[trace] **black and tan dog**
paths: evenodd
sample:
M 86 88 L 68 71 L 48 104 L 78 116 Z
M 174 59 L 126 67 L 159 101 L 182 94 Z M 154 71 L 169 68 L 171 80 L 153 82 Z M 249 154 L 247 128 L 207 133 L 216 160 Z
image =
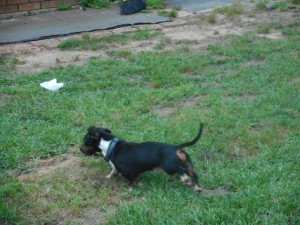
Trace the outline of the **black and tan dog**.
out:
M 157 168 L 159 168 L 169 174 L 178 173 L 182 182 L 189 186 L 193 186 L 195 191 L 200 192 L 201 190 L 198 180 L 197 174 L 193 171 L 193 167 L 190 158 L 183 148 L 194 145 L 199 139 L 202 133 L 203 124 L 201 122 L 199 131 L 196 137 L 192 141 L 177 145 L 168 144 L 157 142 L 145 142 L 139 143 L 127 142 L 118 138 L 112 134 L 110 130 L 102 127 L 91 126 L 88 128 L 88 132 L 85 136 L 83 141 L 84 143 L 80 150 L 83 154 L 90 155 L 100 151 L 103 155 L 105 160 L 109 162 L 112 167 L 112 170 L 110 174 L 105 177 L 110 178 L 119 173 L 120 173 L 132 183 L 141 173 Z

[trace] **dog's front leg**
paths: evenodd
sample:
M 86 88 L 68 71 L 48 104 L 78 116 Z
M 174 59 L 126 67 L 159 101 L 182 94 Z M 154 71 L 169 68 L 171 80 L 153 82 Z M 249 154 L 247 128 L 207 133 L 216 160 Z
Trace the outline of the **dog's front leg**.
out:
M 105 177 L 109 179 L 112 177 L 117 174 L 118 174 L 118 172 L 114 165 L 110 160 L 109 162 L 112 167 L 112 170 L 110 174 Z

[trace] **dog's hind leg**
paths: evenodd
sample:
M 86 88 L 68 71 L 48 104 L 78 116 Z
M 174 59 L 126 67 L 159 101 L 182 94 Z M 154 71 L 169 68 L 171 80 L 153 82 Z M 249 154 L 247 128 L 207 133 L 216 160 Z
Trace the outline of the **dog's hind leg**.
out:
M 137 176 L 138 175 L 136 175 L 132 173 L 122 173 L 123 176 L 130 181 L 131 184 L 134 184 L 135 180 Z

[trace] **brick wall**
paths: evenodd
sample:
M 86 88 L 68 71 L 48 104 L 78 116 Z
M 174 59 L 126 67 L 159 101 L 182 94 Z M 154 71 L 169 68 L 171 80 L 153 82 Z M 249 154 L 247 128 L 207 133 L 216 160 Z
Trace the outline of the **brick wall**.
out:
M 56 8 L 58 3 L 63 2 L 68 3 L 72 5 L 77 5 L 79 2 L 79 0 L 0 0 L 0 14 L 11 13 L 26 11 L 30 11 L 35 10 L 52 8 Z

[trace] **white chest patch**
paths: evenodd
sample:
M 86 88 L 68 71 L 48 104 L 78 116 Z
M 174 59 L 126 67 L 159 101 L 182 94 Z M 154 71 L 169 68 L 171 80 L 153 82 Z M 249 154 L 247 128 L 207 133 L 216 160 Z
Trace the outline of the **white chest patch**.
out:
M 109 141 L 107 141 L 102 138 L 101 139 L 98 147 L 102 150 L 102 153 L 104 157 L 106 156 L 109 146 L 111 142 L 111 140 Z

